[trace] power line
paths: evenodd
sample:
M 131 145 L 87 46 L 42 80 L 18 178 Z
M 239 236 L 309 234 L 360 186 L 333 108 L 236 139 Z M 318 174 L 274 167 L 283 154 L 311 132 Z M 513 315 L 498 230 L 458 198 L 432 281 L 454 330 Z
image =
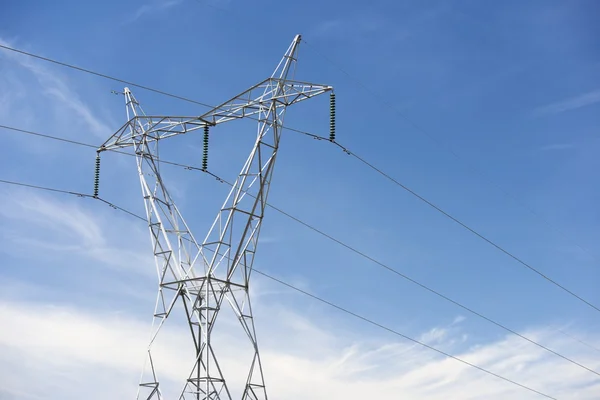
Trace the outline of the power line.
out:
M 593 308 L 597 311 L 600 311 L 600 308 L 591 303 L 556 281 L 546 275 L 519 257 L 507 250 L 490 239 L 464 223 L 435 204 L 400 182 L 385 172 L 355 153 L 351 151 L 336 141 L 332 143 L 337 146 L 347 154 L 353 157 L 377 173 L 381 175 L 410 194 L 415 197 L 446 217 L 459 225 L 484 241 L 503 253 L 507 255 L 519 263 L 549 282 Z M 291 128 L 284 128 L 308 136 L 321 141 L 331 142 L 329 139 L 309 132 Z
M 94 197 L 91 195 L 78 192 L 63 190 L 59 189 L 40 186 L 19 182 L 4 180 L 0 179 L 0 183 L 8 184 L 13 185 L 31 188 L 41 190 L 55 192 L 72 195 L 79 197 L 90 198 Z
M 590 307 L 600 312 L 600 308 L 583 298 L 545 274 L 485 236 L 423 197 L 364 159 L 335 141 L 335 144 L 348 154 L 353 156 L 362 163 L 383 176 L 440 213 L 508 256 L 546 280 Z M 0 48 L 12 51 L 69 68 L 104 78 L 123 83 L 159 94 L 207 107 L 213 107 L 208 104 L 173 94 L 129 81 L 124 80 L 66 63 L 0 44 Z M 304 134 L 320 140 L 329 140 L 321 136 L 300 130 L 287 128 L 289 130 Z
M 448 213 L 401 183 L 340 144 L 336 142 L 334 143 L 348 154 L 353 156 L 364 164 L 385 177 L 448 218 L 455 222 L 492 246 L 504 253 L 552 284 L 596 310 L 600 312 L 600 308 L 591 303 L 551 278 L 513 254 Z M 66 63 L 0 44 L 0 48 L 12 51 L 69 68 L 104 78 L 123 83 L 146 90 L 188 102 L 208 107 L 213 107 L 208 104 L 159 90 L 132 82 L 124 80 Z M 301 133 L 318 139 L 325 140 L 322 136 L 299 130 L 287 128 L 289 130 Z
M 36 185 L 28 184 L 20 182 L 5 180 L 0 179 L 0 183 L 30 188 L 40 190 L 54 192 L 76 196 L 82 198 L 89 198 L 97 200 L 109 206 L 114 209 L 119 210 L 141 220 L 146 221 L 146 218 L 140 216 L 134 213 L 112 203 L 102 198 L 80 192 L 70 191 L 59 189 Z
M 591 303 L 551 278 L 494 242 L 459 220 L 433 203 L 423 197 L 364 159 L 335 141 L 334 143 L 344 151 L 406 191 L 470 232 L 532 271 L 544 279 L 598 311 L 600 311 L 600 308 Z M 309 43 L 304 39 L 301 41 L 313 49 L 313 51 L 321 56 L 373 96 L 383 101 L 387 107 L 398 114 L 418 131 L 422 133 L 435 143 L 440 144 L 435 138 L 419 125 L 410 119 L 402 112 L 396 108 L 380 95 L 371 89 L 331 59 Z M 548 226 L 558 232 L 564 237 L 566 236 L 563 232 L 553 226 L 545 219 L 534 211 L 532 208 L 521 202 L 514 196 L 495 183 L 496 188 L 503 192 L 506 196 L 511 198 L 541 220 Z M 466 164 L 469 168 L 482 174 L 464 160 L 446 144 L 445 146 L 441 146 L 451 153 L 455 157 Z M 289 130 L 304 134 L 320 140 L 329 140 L 321 136 L 299 130 L 287 128 Z M 591 256 L 589 252 L 577 243 L 574 244 Z M 228 10 L 210 6 L 223 12 Z
M 394 334 L 419 345 L 462 363 L 473 368 L 522 388 L 550 399 L 557 400 L 556 398 L 542 392 L 493 372 L 477 365 L 413 338 L 375 321 L 315 295 L 259 270 L 253 268 L 253 271 L 267 278 L 336 309 L 379 328 Z M 80 197 L 94 198 L 93 196 L 83 193 L 52 188 L 12 181 L 0 180 L 1 184 L 2 183 L 55 192 L 72 195 Z M 146 219 L 136 214 L 116 205 L 98 198 L 100 200 L 114 208 L 115 208 L 141 220 L 146 221 Z
M 545 218 L 534 210 L 533 208 L 508 191 L 498 184 L 493 181 L 471 163 L 462 158 L 458 153 L 454 151 L 450 145 L 437 139 L 425 129 L 411 119 L 403 112 L 397 108 L 378 93 L 359 80 L 336 62 L 313 46 L 304 39 L 302 41 L 317 54 L 327 61 L 373 97 L 377 99 L 407 122 L 418 132 L 424 135 L 431 141 L 441 148 L 451 153 L 454 157 L 465 165 L 473 172 L 475 172 L 488 181 L 488 183 L 494 186 L 506 196 L 535 216 L 548 227 L 559 233 L 564 239 L 569 237 L 564 231 L 553 225 Z M 591 257 L 595 259 L 588 249 L 575 242 L 573 244 Z
M 106 79 L 121 83 L 155 93 L 187 102 L 209 108 L 213 109 L 215 106 L 202 102 L 181 96 L 173 94 L 154 88 L 118 78 L 105 74 L 71 64 L 25 51 L 8 46 L 0 44 L 0 48 L 14 52 L 58 65 L 75 70 L 86 73 Z M 283 128 L 285 129 L 311 135 L 316 137 L 318 135 L 314 135 L 290 128 Z M 258 118 L 251 116 L 244 117 L 261 122 Z M 65 139 L 60 140 L 76 143 L 75 142 Z M 25 134 L 30 132 L 22 130 Z M 39 136 L 41 134 L 35 134 Z
M 73 144 L 88 147 L 97 149 L 99 147 L 90 144 L 72 140 L 55 136 L 43 134 L 23 129 L 8 126 L 4 125 L 0 125 L 0 129 L 1 128 L 31 135 L 45 138 L 59 141 Z
M 68 68 L 100 77 L 142 89 L 169 97 L 199 105 L 210 108 L 214 108 L 207 104 L 181 96 L 176 95 L 163 91 L 129 81 L 117 78 L 106 74 L 100 73 L 81 67 L 42 56 L 0 44 L 0 48 L 1 48 L 48 62 Z
M 583 298 L 545 274 L 522 259 L 490 239 L 469 226 L 443 209 L 400 182 L 365 159 L 336 142 L 334 144 L 341 148 L 344 152 L 353 157 L 374 171 L 381 175 L 407 192 L 451 220 L 503 253 L 562 290 L 586 304 L 597 311 L 600 311 L 600 308 Z M 328 139 L 307 132 L 303 132 L 298 130 L 293 130 L 321 140 L 328 141 Z
M 277 207 L 267 202 L 267 206 L 296 222 L 358 255 L 365 259 L 410 282 L 480 318 L 498 327 L 527 341 L 532 344 L 596 375 L 600 376 L 600 373 L 545 346 L 490 318 L 427 286 L 421 283 L 359 250 L 347 244 L 327 233 L 313 226 Z M 162 163 L 172 165 L 189 170 L 194 170 L 209 174 L 214 177 L 220 182 L 232 186 L 232 183 L 225 180 L 213 173 L 198 167 L 162 160 L 158 161 Z M 38 137 L 42 137 L 50 139 L 65 141 L 58 137 L 0 125 L 0 127 L 22 133 L 33 134 Z M 95 146 L 85 143 L 71 141 L 67 140 L 66 142 L 82 146 L 91 147 Z M 114 151 L 120 154 L 124 154 L 130 156 L 135 156 L 134 154 L 121 151 Z M 143 217 L 135 216 L 145 221 Z M 247 195 L 253 197 L 252 193 Z
M 587 347 L 596 351 L 596 352 L 600 352 L 600 350 L 599 348 L 592 345 L 583 341 L 564 331 L 558 328 L 555 328 L 555 330 L 566 336 Z
M 508 332 L 517 336 L 543 349 L 596 375 L 600 376 L 600 373 L 577 362 L 529 338 L 506 326 L 474 310 L 431 288 L 426 285 L 421 283 L 393 268 L 381 262 L 366 254 L 305 222 L 272 205 L 268 204 L 268 206 L 282 214 L 306 227 L 368 260 L 406 280 L 451 303 L 474 315 L 479 317 Z
M 420 200 L 425 203 L 470 232 L 518 262 L 532 271 L 593 308 L 600 312 L 600 309 L 594 305 L 546 275 L 523 260 L 473 229 L 450 214 L 392 177 L 383 171 L 356 154 L 350 151 L 336 141 L 334 144 L 341 148 L 344 152 L 355 158 L 368 167 Z M 92 145 L 33 132 L 3 125 L 0 125 L 0 128 L 8 129 L 37 136 L 48 138 L 85 146 L 98 148 Z M 330 142 L 327 138 L 304 131 L 287 127 L 286 129 L 312 137 L 316 139 Z M 164 163 L 191 169 L 203 171 L 201 168 L 189 166 L 167 161 Z M 118 152 L 129 155 L 134 155 L 129 153 Z M 217 176 L 212 174 L 217 179 L 221 179 Z M 293 219 L 294 217 L 287 215 Z M 285 214 L 282 210 L 279 211 Z
M 393 329 L 338 305 L 297 287 L 292 285 L 261 271 L 254 269 L 253 271 L 278 283 L 318 301 L 372 325 L 420 345 L 438 353 L 493 376 L 550 399 L 558 400 L 557 399 L 540 391 L 505 377 L 453 355 L 401 333 Z
M 108 201 L 100 197 L 98 197 L 94 198 L 106 204 L 112 208 L 118 210 L 119 210 L 132 216 L 145 222 L 147 222 L 147 219 L 139 215 L 127 210 Z
M 0 128 L 30 135 L 63 142 L 81 146 L 95 149 L 96 150 L 100 147 L 92 144 L 72 140 L 51 135 L 43 134 L 36 132 L 19 128 L 9 126 L 0 124 Z M 201 168 L 165 160 L 159 160 L 161 163 L 175 166 L 183 168 L 189 170 L 195 170 L 200 171 L 212 176 L 217 180 L 221 180 L 221 178 L 207 170 Z M 116 153 L 128 156 L 135 157 L 135 154 L 127 152 L 114 149 L 109 149 L 110 152 Z

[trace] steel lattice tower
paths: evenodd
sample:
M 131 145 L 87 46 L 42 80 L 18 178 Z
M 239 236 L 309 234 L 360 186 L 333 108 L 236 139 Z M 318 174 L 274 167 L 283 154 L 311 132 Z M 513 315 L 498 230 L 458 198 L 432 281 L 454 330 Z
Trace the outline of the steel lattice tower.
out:
M 254 354 L 247 368 L 247 377 L 241 400 L 267 400 L 267 395 L 250 302 L 249 293 L 249 282 L 283 126 L 283 119 L 288 106 L 331 91 L 332 87 L 293 80 L 301 35 L 297 35 L 270 78 L 266 79 L 199 117 L 150 116 L 145 114 L 128 87 L 124 89 L 128 121 L 99 148 L 98 152 L 132 147 L 135 153 L 159 282 L 159 288 L 154 315 L 153 334 L 147 352 L 147 359 L 138 393 L 138 399 L 163 399 L 153 355 L 153 343 L 174 308 L 181 306 L 185 313 L 194 345 L 191 350 L 196 358 L 188 376 L 182 378 L 182 388 L 179 399 L 232 399 L 231 393 L 212 345 L 211 334 L 224 300 L 232 307 L 248 340 L 249 350 Z M 208 233 L 201 243 L 196 240 L 170 195 L 161 177 L 158 141 L 177 135 L 203 130 L 207 142 L 209 127 L 250 116 L 258 121 L 258 134 L 251 152 Z

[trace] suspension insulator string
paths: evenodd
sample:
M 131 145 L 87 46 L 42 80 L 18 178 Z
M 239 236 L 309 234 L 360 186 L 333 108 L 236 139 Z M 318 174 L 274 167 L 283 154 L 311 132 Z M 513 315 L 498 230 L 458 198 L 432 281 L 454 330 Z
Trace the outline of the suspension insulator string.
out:
M 98 199 L 99 188 L 100 168 L 100 154 L 101 153 L 97 152 L 95 163 L 95 167 L 94 186 L 94 193 L 93 197 Z
M 203 172 L 207 170 L 208 156 L 209 134 L 209 126 L 205 124 L 204 129 L 203 150 L 202 168 Z
M 330 96 L 330 135 L 329 140 L 332 142 L 336 141 L 335 140 L 335 110 L 336 106 L 335 101 L 335 93 L 331 91 Z

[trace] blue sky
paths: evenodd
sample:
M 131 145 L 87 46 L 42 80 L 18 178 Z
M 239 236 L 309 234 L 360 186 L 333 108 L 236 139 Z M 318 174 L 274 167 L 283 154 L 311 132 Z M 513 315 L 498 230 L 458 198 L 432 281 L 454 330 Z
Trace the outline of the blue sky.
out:
M 594 18 L 600 11 L 595 1 L 471 1 L 456 3 L 438 1 L 304 2 L 173 1 L 20 3 L 4 5 L 0 21 L 0 43 L 212 104 L 224 101 L 269 76 L 296 33 L 303 34 L 297 78 L 336 87 L 338 140 L 412 189 L 592 303 L 600 305 L 597 239 L 600 234 L 597 175 L 599 169 L 600 37 Z M 1 214 L 0 314 L 7 327 L 0 334 L 0 372 L 10 377 L 0 398 L 74 398 L 93 381 L 109 385 L 95 396 L 134 395 L 154 300 L 155 276 L 145 224 L 91 200 L 4 186 L 0 187 Z M 269 202 L 447 296 L 598 371 L 600 352 L 577 342 L 557 329 L 600 349 L 600 315 L 329 144 L 288 131 L 284 133 Z M 561 399 L 593 399 L 600 395 L 599 377 L 560 360 L 363 259 L 270 209 L 265 217 L 256 267 L 387 325 Z M 519 388 L 430 353 L 257 276 L 254 285 L 259 342 L 265 351 L 267 381 L 276 397 L 301 398 L 307 393 L 327 399 L 332 392 L 352 400 L 368 392 L 386 398 L 403 393 L 408 398 L 467 398 L 484 393 L 487 398 L 540 398 Z M 125 122 L 123 99 L 110 93 L 122 84 L 0 50 L 0 123 L 99 145 Z M 92 189 L 94 150 L 3 131 L 0 152 L 0 178 L 88 193 Z M 165 179 L 196 236 L 204 236 L 226 195 L 227 187 L 200 173 L 164 167 Z M 231 181 L 248 155 L 256 130 L 251 120 L 217 128 L 211 137 L 209 169 Z M 105 155 L 102 167 L 101 196 L 139 214 L 144 213 L 135 165 L 131 157 Z M 327 136 L 328 106 L 325 96 L 293 107 L 286 116 L 287 126 Z M 195 115 L 207 110 L 203 107 L 132 88 L 148 114 Z M 169 160 L 200 166 L 202 137 L 192 135 L 164 143 L 162 155 Z M 52 396 L 26 384 L 38 367 L 46 372 Z M 166 355 L 165 366 L 186 355 L 184 347 Z M 294 391 L 281 382 L 293 382 Z

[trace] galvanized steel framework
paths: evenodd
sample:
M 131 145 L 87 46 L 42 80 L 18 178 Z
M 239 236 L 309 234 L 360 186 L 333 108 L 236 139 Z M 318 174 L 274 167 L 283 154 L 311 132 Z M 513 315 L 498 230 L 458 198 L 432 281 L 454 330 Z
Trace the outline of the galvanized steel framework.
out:
M 138 399 L 163 399 L 157 369 L 152 356 L 153 343 L 175 306 L 183 306 L 192 337 L 195 360 L 188 377 L 182 377 L 182 388 L 179 399 L 232 399 L 231 393 L 211 342 L 211 333 L 224 300 L 231 306 L 248 338 L 248 347 L 253 354 L 242 396 L 243 400 L 267 400 L 267 395 L 249 297 L 249 281 L 283 126 L 283 119 L 288 106 L 330 91 L 332 87 L 293 80 L 301 36 L 297 34 L 272 76 L 199 117 L 146 116 L 129 89 L 124 90 L 128 118 L 128 122 L 99 148 L 99 152 L 127 147 L 134 147 L 159 281 L 159 288 L 154 315 L 153 334 L 147 352 L 148 357 L 138 392 Z M 201 243 L 196 240 L 171 197 L 160 175 L 158 140 L 194 131 L 250 116 L 258 121 L 258 135 L 250 154 L 207 235 Z

